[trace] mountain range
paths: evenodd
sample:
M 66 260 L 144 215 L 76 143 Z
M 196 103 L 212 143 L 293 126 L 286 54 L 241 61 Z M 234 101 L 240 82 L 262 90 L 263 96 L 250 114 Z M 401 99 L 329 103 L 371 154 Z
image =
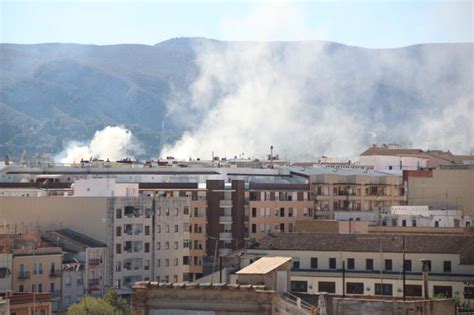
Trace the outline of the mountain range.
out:
M 0 154 L 18 158 L 24 150 L 32 159 L 47 155 L 54 155 L 61 151 L 69 141 L 87 141 L 97 131 L 109 125 L 122 125 L 131 130 L 145 149 L 139 158 L 147 158 L 157 155 L 165 143 L 173 143 L 186 131 L 197 127 L 205 112 L 197 110 L 195 119 L 182 119 L 183 112 L 194 112 L 190 90 L 202 70 L 197 58 L 200 48 L 209 44 L 229 50 L 239 49 L 241 43 L 227 42 L 201 38 L 178 38 L 161 42 L 153 46 L 132 44 L 108 45 L 103 46 L 59 43 L 25 45 L 19 44 L 0 44 Z M 473 98 L 474 43 L 425 44 L 393 49 L 369 49 L 328 42 L 273 42 L 268 44 L 273 54 L 290 52 L 295 46 L 310 53 L 315 49 L 324 57 L 324 65 L 314 69 L 308 64 L 312 78 L 308 82 L 310 92 L 314 85 L 324 86 L 323 82 L 331 82 L 331 93 L 315 92 L 314 97 L 307 95 L 309 107 L 337 99 L 338 106 L 348 111 L 361 111 L 370 120 L 385 124 L 387 129 L 414 125 L 422 115 L 443 115 L 443 110 L 460 102 L 467 102 L 471 109 Z M 183 110 L 169 111 L 169 102 L 178 96 L 190 102 L 182 102 Z M 336 92 L 344 93 L 344 98 L 333 98 Z M 365 86 L 371 86 L 367 94 L 360 88 Z M 392 140 L 387 136 L 382 139 Z

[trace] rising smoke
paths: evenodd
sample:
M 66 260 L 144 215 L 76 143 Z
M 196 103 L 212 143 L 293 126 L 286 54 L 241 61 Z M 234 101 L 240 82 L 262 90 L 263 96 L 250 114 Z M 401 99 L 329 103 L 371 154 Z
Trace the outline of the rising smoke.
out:
M 160 155 L 182 158 L 196 157 L 210 158 L 212 154 L 230 157 L 244 153 L 245 157 L 263 157 L 272 144 L 281 156 L 292 159 L 313 158 L 319 155 L 354 157 L 373 142 L 399 143 L 429 149 L 449 149 L 461 153 L 467 153 L 473 148 L 472 137 L 473 109 L 472 78 L 461 78 L 460 82 L 445 80 L 449 85 L 439 85 L 443 77 L 449 75 L 453 64 L 446 61 L 447 52 L 421 52 L 421 61 L 408 54 L 401 54 L 396 50 L 377 53 L 378 65 L 362 53 L 348 55 L 343 45 L 338 51 L 331 43 L 310 41 L 286 44 L 260 41 L 224 44 L 220 42 L 209 42 L 196 48 L 196 60 L 200 73 L 190 89 L 192 102 L 183 99 L 181 106 L 190 108 L 204 118 L 172 145 L 165 146 Z M 272 20 L 253 12 L 238 26 L 257 32 L 260 21 L 266 21 L 263 37 L 283 28 L 301 27 L 303 18 L 289 8 L 281 7 Z M 403 109 L 392 100 L 403 96 Z M 301 33 L 312 34 L 311 30 L 303 29 Z M 183 115 L 184 119 L 192 121 L 193 117 Z M 422 70 L 412 75 L 414 67 Z M 467 63 L 472 69 L 472 58 Z M 172 106 L 176 107 L 176 97 Z M 391 91 L 397 91 L 394 97 Z
M 100 159 L 114 161 L 126 158 L 133 158 L 133 154 L 139 154 L 141 151 L 140 145 L 136 141 L 133 136 L 131 131 L 122 126 L 108 126 L 99 131 L 96 131 L 93 137 L 89 142 L 83 143 L 74 141 L 69 143 L 66 147 L 56 158 L 56 160 L 62 163 L 71 163 L 80 162 L 81 160 Z

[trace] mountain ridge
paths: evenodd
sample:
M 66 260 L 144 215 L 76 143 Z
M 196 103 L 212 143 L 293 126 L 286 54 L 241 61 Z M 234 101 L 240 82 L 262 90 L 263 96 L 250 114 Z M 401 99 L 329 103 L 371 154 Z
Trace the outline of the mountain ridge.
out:
M 203 69 L 197 62 L 197 54 L 202 45 L 211 46 L 216 45 L 220 49 L 234 50 L 243 45 L 250 47 L 260 42 L 230 42 L 198 37 L 194 38 L 181 37 L 163 41 L 153 45 L 131 44 L 100 45 L 56 43 L 30 44 L 0 44 L 0 104 L 9 117 L 0 120 L 0 134 L 9 135 L 15 130 L 14 136 L 0 138 L 0 154 L 18 157 L 24 149 L 34 155 L 54 155 L 61 151 L 69 141 L 85 141 L 91 138 L 94 132 L 108 125 L 123 125 L 130 129 L 144 145 L 146 149 L 143 158 L 158 154 L 163 145 L 177 140 L 183 132 L 195 128 L 205 112 L 196 111 L 196 121 L 183 121 L 180 116 L 185 111 L 193 112 L 192 100 L 188 100 L 180 112 L 169 111 L 169 105 L 177 95 L 185 100 L 190 99 L 190 89 Z M 316 49 L 322 50 L 323 70 L 309 80 L 311 86 L 323 85 L 315 98 L 323 102 L 333 96 L 323 90 L 325 80 L 333 84 L 335 90 L 343 88 L 354 94 L 338 100 L 346 110 L 355 110 L 360 103 L 367 107 L 367 116 L 386 121 L 388 126 L 394 125 L 385 113 L 390 113 L 400 123 L 406 109 L 421 112 L 440 111 L 442 102 L 460 95 L 472 102 L 468 87 L 473 81 L 466 77 L 473 69 L 472 55 L 474 43 L 434 43 L 379 49 L 351 46 L 329 41 L 264 42 L 274 54 L 283 55 L 296 47 L 309 50 Z M 426 100 L 420 101 L 417 88 L 427 95 L 431 89 L 449 89 L 446 94 L 429 96 L 436 105 L 431 107 Z M 365 95 L 356 93 L 357 85 L 371 86 L 370 93 Z M 420 72 L 433 75 L 426 84 L 417 82 L 416 77 L 421 78 Z M 410 84 L 422 85 L 415 89 Z M 437 67 L 446 71 L 433 71 Z M 383 109 L 378 106 L 384 102 Z

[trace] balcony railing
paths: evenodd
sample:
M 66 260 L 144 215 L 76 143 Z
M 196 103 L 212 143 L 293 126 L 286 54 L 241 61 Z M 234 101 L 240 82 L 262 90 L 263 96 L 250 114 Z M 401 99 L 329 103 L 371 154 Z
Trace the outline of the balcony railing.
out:
M 232 239 L 232 233 L 230 232 L 222 232 L 219 234 L 219 238 L 222 239 Z
M 23 279 L 30 279 L 31 277 L 31 273 L 28 271 L 21 271 L 23 272 L 19 272 L 18 275 L 18 279 L 22 280 Z
M 93 266 L 95 265 L 99 265 L 101 263 L 99 258 L 95 259 L 89 259 L 89 265 Z
M 54 270 L 50 270 L 49 275 L 51 277 L 60 277 L 61 275 L 61 270 L 57 270 L 58 269 Z
M 232 200 L 220 200 L 220 206 L 221 208 L 225 208 L 232 207 Z
M 222 223 L 232 223 L 232 216 L 220 216 L 219 218 L 219 222 Z

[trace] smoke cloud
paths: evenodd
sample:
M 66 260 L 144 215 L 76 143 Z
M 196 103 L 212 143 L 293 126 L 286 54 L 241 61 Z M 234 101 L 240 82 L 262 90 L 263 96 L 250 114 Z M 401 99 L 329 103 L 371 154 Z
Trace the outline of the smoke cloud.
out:
M 108 126 L 101 130 L 96 131 L 92 139 L 88 143 L 74 142 L 70 142 L 67 146 L 55 159 L 62 163 L 71 163 L 80 162 L 82 159 L 87 160 L 94 158 L 113 161 L 119 160 L 127 157 L 132 158 L 134 153 L 137 154 L 142 150 L 135 140 L 131 131 L 122 126 Z
M 197 123 L 175 143 L 164 147 L 160 156 L 211 158 L 212 154 L 230 157 L 244 153 L 245 157 L 263 157 L 272 145 L 282 158 L 305 159 L 324 155 L 354 158 L 372 142 L 399 143 L 407 146 L 428 149 L 450 149 L 458 153 L 467 153 L 473 148 L 472 135 L 473 115 L 472 74 L 473 62 L 470 56 L 452 56 L 442 50 L 420 51 L 418 56 L 409 50 L 404 53 L 397 50 L 370 50 L 364 51 L 324 42 L 310 41 L 289 43 L 269 42 L 239 42 L 227 43 L 210 41 L 196 48 L 196 60 L 200 73 L 190 88 L 191 101 L 174 96 L 173 107 L 182 107 L 179 113 L 185 113 L 188 108 L 193 115 L 182 115 L 183 119 Z M 255 11 L 242 20 L 242 27 L 258 32 L 258 21 L 265 20 L 263 38 L 278 28 L 304 27 L 303 18 L 294 11 L 281 6 L 277 13 L 260 18 Z M 324 33 L 301 29 L 303 34 Z M 468 69 L 460 74 L 454 73 L 463 67 Z M 441 80 L 451 74 L 452 80 Z M 231 25 L 239 24 L 233 20 Z

